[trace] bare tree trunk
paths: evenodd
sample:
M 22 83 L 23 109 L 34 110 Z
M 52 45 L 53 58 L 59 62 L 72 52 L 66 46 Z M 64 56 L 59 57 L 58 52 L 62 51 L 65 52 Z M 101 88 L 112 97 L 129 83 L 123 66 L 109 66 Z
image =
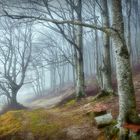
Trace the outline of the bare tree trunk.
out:
M 55 80 L 56 74 L 56 69 L 55 64 L 51 64 L 53 65 L 50 65 L 50 87 L 53 89 L 55 89 L 56 83 L 56 78 Z
M 78 45 L 77 54 L 77 81 L 76 94 L 77 98 L 80 98 L 85 96 L 85 90 L 84 75 L 84 71 L 83 56 L 83 28 L 82 26 L 78 26 L 77 29 L 77 47 Z M 77 19 L 80 21 L 82 21 L 82 1 L 80 0 L 78 0 L 78 4 L 77 8 L 78 6 L 77 15 Z
M 135 61 L 134 54 L 135 50 L 134 52 L 135 48 L 132 49 L 131 42 L 131 10 L 132 12 L 131 8 L 132 10 L 132 5 L 130 0 L 126 0 L 125 3 L 126 3 L 126 7 L 127 19 L 126 17 L 127 25 L 127 44 L 128 50 L 130 54 L 130 57 L 131 63 L 134 67 L 133 63 L 134 64 L 133 62 Z
M 17 105 L 17 101 L 16 94 L 12 94 L 11 103 L 11 105 Z
M 18 105 L 17 98 L 18 89 L 13 89 L 11 90 L 12 94 L 11 92 L 10 105 L 12 105 L 14 107 L 16 107 Z
M 94 52 L 95 58 L 95 71 L 96 79 L 101 90 L 102 88 L 102 76 L 100 72 L 101 68 L 100 69 L 99 58 L 99 43 L 98 36 L 98 32 L 99 31 L 95 30 L 95 54 Z M 95 21 L 95 23 L 96 23 L 96 22 Z
M 102 76 L 100 72 L 101 68 L 100 70 L 99 57 L 99 43 L 98 34 L 98 30 L 95 30 L 94 34 L 95 38 L 94 36 L 95 44 L 94 54 L 95 58 L 95 64 L 94 62 L 95 66 L 94 64 L 95 70 L 96 79 L 101 90 L 102 88 Z M 96 15 L 96 4 L 94 0 L 94 23 L 97 24 L 98 17 Z
M 111 73 L 111 67 L 110 52 L 110 39 L 108 35 L 104 33 L 103 36 L 103 41 L 104 45 L 103 50 L 103 60 L 102 69 L 101 73 L 102 72 L 103 87 L 102 91 L 103 89 L 104 93 L 108 93 L 112 92 L 112 88 Z M 102 0 L 101 5 L 102 3 L 103 21 L 103 25 L 107 27 L 109 27 L 109 16 L 108 9 L 107 0 Z
M 118 123 L 121 125 L 127 122 L 136 123 L 140 123 L 140 119 L 138 118 L 138 114 L 136 110 L 136 101 L 135 96 L 134 87 L 132 79 L 132 74 L 130 62 L 130 55 L 129 55 L 125 39 L 124 34 L 124 26 L 123 22 L 122 9 L 121 0 L 115 0 L 111 2 L 113 3 L 113 10 L 113 28 L 115 29 L 115 33 L 112 38 L 113 38 L 114 48 L 116 60 L 116 69 L 118 86 L 119 102 L 119 114 Z

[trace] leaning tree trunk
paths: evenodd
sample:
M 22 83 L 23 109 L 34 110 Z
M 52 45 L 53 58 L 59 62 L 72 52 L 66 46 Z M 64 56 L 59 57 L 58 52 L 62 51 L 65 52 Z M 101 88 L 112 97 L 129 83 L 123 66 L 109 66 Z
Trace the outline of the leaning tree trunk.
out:
M 109 35 L 104 33 L 103 38 L 104 45 L 103 50 L 103 62 L 101 71 L 102 73 L 103 86 L 102 89 L 104 92 L 102 93 L 108 93 L 112 92 L 112 88 L 111 73 L 111 68 L 110 53 L 110 40 Z M 107 0 L 102 0 L 101 4 L 102 4 L 103 25 L 107 27 L 109 27 L 109 14 L 108 9 Z
M 83 28 L 82 26 L 78 26 L 77 29 L 77 47 L 78 45 L 77 54 L 77 64 L 76 62 L 77 66 L 77 77 L 76 81 L 77 79 L 76 84 L 76 95 L 78 99 L 85 96 L 85 90 L 84 75 L 84 70 L 83 55 Z M 82 13 L 81 15 L 82 9 L 82 1 L 80 0 L 78 0 L 78 6 L 77 15 L 77 19 L 80 21 L 82 21 Z
M 113 27 L 115 32 L 113 38 L 113 45 L 116 57 L 116 69 L 118 86 L 119 102 L 119 115 L 118 122 L 121 126 L 122 125 L 127 122 L 136 123 L 140 123 L 140 118 L 139 120 L 138 114 L 136 110 L 136 102 L 134 88 L 132 77 L 132 74 L 130 62 L 130 55 L 128 52 L 128 51 L 124 35 L 124 26 L 123 22 L 122 9 L 121 0 L 114 0 L 112 1 L 113 7 Z M 124 135 L 126 134 L 123 134 L 120 136 Z M 119 129 L 121 130 L 123 129 Z M 121 132 L 123 131 L 119 131 Z

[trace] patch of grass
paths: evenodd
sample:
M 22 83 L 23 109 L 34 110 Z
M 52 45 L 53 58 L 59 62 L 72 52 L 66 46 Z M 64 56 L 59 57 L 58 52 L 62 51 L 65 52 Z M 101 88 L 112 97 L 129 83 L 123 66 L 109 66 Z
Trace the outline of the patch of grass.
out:
M 76 100 L 74 99 L 72 100 L 71 100 L 64 105 L 68 106 L 72 106 L 76 104 Z
M 5 137 L 9 137 L 12 136 L 12 138 L 16 136 L 20 136 L 25 138 L 23 139 L 26 139 L 26 134 L 27 136 L 29 132 L 35 138 L 43 140 L 46 139 L 50 139 L 52 140 L 56 138 L 63 137 L 65 134 L 64 129 L 74 125 L 81 125 L 84 121 L 84 124 L 86 120 L 85 119 L 80 113 L 76 111 L 73 112 L 68 110 L 65 112 L 64 113 L 62 109 L 57 108 L 49 110 L 42 109 L 38 109 L 30 111 L 25 110 L 19 111 L 11 111 L 1 116 L 0 117 L 0 125 L 1 123 L 0 130 L 0 138 L 5 139 Z M 73 101 L 69 103 L 73 105 L 75 101 Z
M 59 124 L 55 123 L 56 122 L 51 122 L 49 121 L 49 117 L 52 117 L 46 112 L 48 111 L 42 110 L 34 110 L 36 111 L 28 112 L 28 114 L 26 116 L 28 122 L 27 122 L 25 126 L 25 130 L 28 130 L 29 132 L 31 131 L 34 135 L 41 136 L 50 136 L 58 132 L 60 127 Z
M 0 117 L 0 139 L 4 139 L 11 136 L 13 137 L 6 140 L 12 140 L 10 139 L 17 140 L 26 139 L 29 137 L 33 137 L 34 139 L 43 140 L 50 140 L 67 139 L 66 134 L 68 128 L 72 128 L 75 126 L 80 127 L 86 124 L 90 125 L 91 129 L 94 127 L 94 114 L 91 113 L 90 115 L 84 115 L 84 113 L 82 109 L 84 105 L 89 103 L 93 106 L 99 103 L 103 103 L 103 104 L 107 102 L 113 98 L 113 96 L 106 96 L 108 97 L 97 99 L 99 100 L 94 101 L 93 102 L 92 97 L 89 99 L 85 99 L 81 100 L 78 102 L 74 99 L 72 99 L 66 103 L 62 106 L 57 107 L 50 109 L 47 110 L 42 108 L 33 110 L 27 110 L 11 111 L 1 116 Z M 115 120 L 112 125 L 116 124 Z M 104 135 L 105 137 L 105 132 Z
M 0 137 L 6 136 L 9 135 L 13 135 L 20 131 L 22 128 L 21 119 L 22 121 L 22 117 L 21 115 L 19 119 L 20 112 L 19 111 L 15 112 L 16 111 L 12 111 L 10 112 L 9 112 L 5 114 L 0 117 L 0 126 L 1 124 L 0 129 Z

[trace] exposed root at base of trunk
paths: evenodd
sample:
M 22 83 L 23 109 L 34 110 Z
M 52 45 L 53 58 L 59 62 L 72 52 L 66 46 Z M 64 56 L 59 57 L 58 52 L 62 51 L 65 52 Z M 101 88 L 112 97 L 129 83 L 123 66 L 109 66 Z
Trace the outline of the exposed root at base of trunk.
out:
M 100 137 L 105 140 L 140 140 L 140 134 L 138 133 L 132 132 L 132 131 L 121 127 L 119 128 L 115 126 L 108 126 L 106 127 L 105 127 L 101 134 L 101 136 L 99 136 L 98 140 L 100 140 Z
M 98 139 L 99 140 L 101 139 L 106 140 L 118 140 L 119 128 L 115 127 L 117 126 L 112 125 L 110 126 L 108 126 L 104 128 L 101 134 Z
M 82 99 L 86 98 L 86 94 L 81 92 L 77 94 L 79 95 L 76 96 L 76 101 L 80 101 Z
M 109 92 L 102 90 L 101 91 L 101 92 L 94 97 L 94 101 L 95 100 L 108 96 L 112 96 L 111 95 L 115 96 L 114 92 L 112 91 L 107 91 Z

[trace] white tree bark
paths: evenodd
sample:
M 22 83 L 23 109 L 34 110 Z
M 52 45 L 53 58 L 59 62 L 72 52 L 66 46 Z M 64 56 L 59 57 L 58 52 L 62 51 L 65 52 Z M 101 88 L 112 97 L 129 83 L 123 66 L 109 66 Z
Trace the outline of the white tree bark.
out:
M 118 86 L 119 102 L 119 120 L 118 118 L 119 124 L 122 124 L 126 122 L 131 122 L 136 123 L 140 122 L 140 120 L 138 117 L 138 115 L 136 109 L 136 103 L 135 96 L 134 87 L 132 79 L 132 74 L 130 62 L 130 55 L 129 55 L 125 39 L 124 34 L 124 29 L 122 11 L 121 0 L 114 0 L 112 1 L 113 5 L 112 9 L 113 15 L 113 26 L 114 30 L 116 33 L 112 36 L 113 40 L 115 54 L 116 60 L 116 69 Z

